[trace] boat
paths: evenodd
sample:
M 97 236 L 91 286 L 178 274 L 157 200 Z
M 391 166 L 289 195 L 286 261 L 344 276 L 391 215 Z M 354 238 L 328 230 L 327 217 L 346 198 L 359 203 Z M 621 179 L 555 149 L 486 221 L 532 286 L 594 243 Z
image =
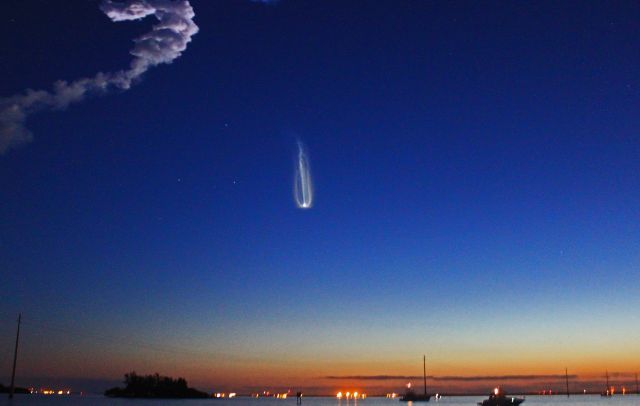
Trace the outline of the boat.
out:
M 398 398 L 400 401 L 413 402 L 429 402 L 431 395 L 427 394 L 426 381 L 426 357 L 427 356 L 423 355 L 423 373 L 424 393 L 422 394 L 415 393 L 411 388 L 410 382 L 407 386 L 407 390 L 403 397 Z
M 601 394 L 602 397 L 609 397 L 613 396 L 613 391 L 609 383 L 608 371 L 606 371 L 606 388 Z
M 507 397 L 503 391 L 500 387 L 496 387 L 492 393 L 490 394 L 489 398 L 477 403 L 478 406 L 515 406 L 520 404 L 526 400 L 523 398 Z

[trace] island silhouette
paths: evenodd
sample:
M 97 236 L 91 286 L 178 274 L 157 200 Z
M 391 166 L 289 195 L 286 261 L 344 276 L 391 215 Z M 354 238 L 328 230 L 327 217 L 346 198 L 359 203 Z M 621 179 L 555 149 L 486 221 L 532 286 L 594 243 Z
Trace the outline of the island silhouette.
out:
M 210 396 L 206 393 L 188 387 L 187 382 L 184 378 L 173 378 L 156 374 L 143 376 L 139 375 L 138 376 L 135 371 L 124 375 L 125 388 L 116 387 L 106 390 L 104 394 L 109 397 L 140 398 L 206 398 Z
M 20 387 L 15 387 L 14 389 L 14 393 L 17 394 L 30 394 L 31 392 L 29 389 Z M 0 393 L 4 394 L 6 393 L 10 393 L 10 388 L 9 386 L 5 386 L 2 384 L 0 384 Z

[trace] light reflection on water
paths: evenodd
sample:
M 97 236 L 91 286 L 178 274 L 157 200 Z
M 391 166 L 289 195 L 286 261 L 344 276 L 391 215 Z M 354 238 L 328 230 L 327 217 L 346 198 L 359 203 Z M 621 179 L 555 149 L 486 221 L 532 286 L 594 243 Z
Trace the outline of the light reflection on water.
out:
M 249 398 L 219 399 L 167 400 L 125 399 L 114 399 L 101 396 L 50 396 L 18 395 L 11 401 L 7 399 L 6 395 L 0 395 L 0 406 L 95 406 L 121 405 L 142 406 L 165 406 L 176 405 L 199 406 L 292 406 L 296 405 L 296 399 Z M 370 397 L 364 400 L 353 401 L 339 400 L 333 397 L 304 397 L 302 406 L 439 406 L 474 406 L 486 397 L 478 396 L 470 396 L 468 397 L 446 397 L 437 401 L 409 403 L 401 403 L 397 399 L 377 398 Z M 598 395 L 576 395 L 569 398 L 562 396 L 527 396 L 523 406 L 549 406 L 553 405 L 570 406 L 640 406 L 640 396 L 636 395 L 617 396 L 610 398 L 603 398 Z

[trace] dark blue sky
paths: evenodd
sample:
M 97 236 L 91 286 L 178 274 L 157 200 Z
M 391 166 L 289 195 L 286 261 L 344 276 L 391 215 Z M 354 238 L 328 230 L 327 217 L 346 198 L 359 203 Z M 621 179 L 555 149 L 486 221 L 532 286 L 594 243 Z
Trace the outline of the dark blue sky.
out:
M 555 369 L 551 357 L 587 371 L 629 367 L 630 338 L 639 334 L 637 289 L 640 245 L 640 5 L 636 2 L 511 2 L 286 0 L 270 5 L 248 2 L 191 0 L 200 31 L 179 60 L 152 69 L 132 89 L 91 98 L 64 111 L 36 113 L 26 121 L 35 141 L 0 156 L 0 256 L 3 284 L 0 306 L 4 325 L 2 366 L 9 365 L 12 318 L 21 310 L 34 323 L 24 339 L 33 356 L 24 361 L 25 375 L 112 377 L 131 369 L 131 359 L 114 363 L 113 369 L 95 368 L 96 360 L 115 358 L 119 348 L 98 351 L 92 338 L 105 335 L 116 341 L 124 337 L 249 360 L 259 359 L 279 372 L 289 357 L 327 372 L 375 373 L 401 369 L 425 351 L 434 353 L 434 373 L 462 374 L 461 365 L 510 373 L 509 360 L 524 355 L 523 370 Z M 0 97 L 7 97 L 28 88 L 49 90 L 52 83 L 127 68 L 132 39 L 148 30 L 153 21 L 112 23 L 93 1 L 9 0 L 0 18 Z M 308 147 L 316 198 L 312 210 L 297 210 L 292 191 L 298 138 Z M 76 370 L 54 367 L 38 359 L 45 342 L 75 362 Z M 167 367 L 203 383 L 221 378 L 177 361 Z M 499 346 L 504 361 L 498 368 L 478 355 Z M 232 378 L 252 373 L 240 360 L 225 370 Z M 500 341 L 514 326 L 530 333 L 508 342 Z M 142 356 L 135 368 L 164 368 Z M 601 356 L 615 347 L 609 366 Z M 600 330 L 602 323 L 614 323 L 618 330 Z

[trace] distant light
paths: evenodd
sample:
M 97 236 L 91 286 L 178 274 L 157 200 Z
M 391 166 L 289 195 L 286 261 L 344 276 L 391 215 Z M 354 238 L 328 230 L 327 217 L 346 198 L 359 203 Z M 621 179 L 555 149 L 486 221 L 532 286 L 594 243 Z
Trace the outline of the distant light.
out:
M 236 393 L 229 393 L 229 396 L 227 397 L 232 398 L 236 397 Z
M 336 397 L 340 399 L 340 398 L 344 397 L 343 396 L 342 392 L 338 392 L 336 395 Z

